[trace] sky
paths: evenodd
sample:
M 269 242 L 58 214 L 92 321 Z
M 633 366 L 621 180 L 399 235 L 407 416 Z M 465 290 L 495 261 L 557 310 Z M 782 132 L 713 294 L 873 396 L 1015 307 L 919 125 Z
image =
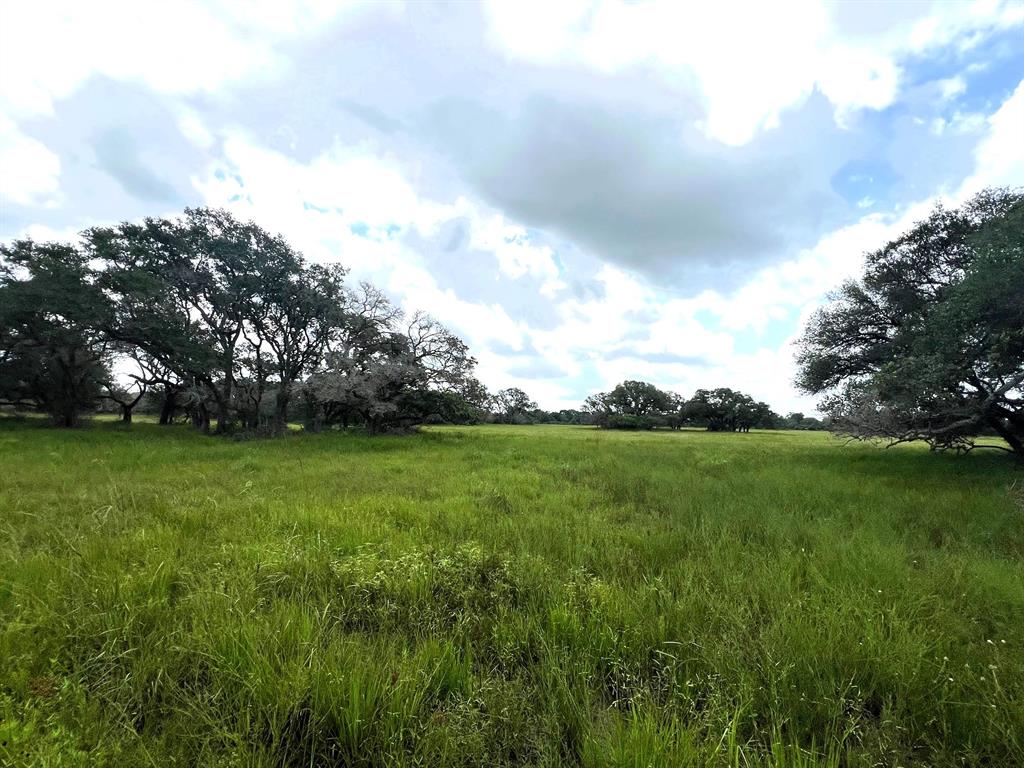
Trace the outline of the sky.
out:
M 842 281 L 858 274 L 865 252 L 881 246 L 941 200 L 953 205 L 987 185 L 1024 185 L 1024 2 L 678 2 L 674 0 L 519 0 L 515 2 L 176 2 L 30 3 L 0 0 L 0 239 L 68 240 L 90 225 L 178 214 L 187 206 L 220 206 L 283 235 L 311 261 L 339 262 L 407 308 L 426 310 L 466 340 L 478 362 L 477 376 L 492 390 L 518 385 L 547 409 L 578 407 L 586 395 L 638 378 L 689 397 L 695 389 L 730 386 L 767 402 L 778 412 L 814 411 L 814 400 L 794 390 L 794 346 L 808 317 Z

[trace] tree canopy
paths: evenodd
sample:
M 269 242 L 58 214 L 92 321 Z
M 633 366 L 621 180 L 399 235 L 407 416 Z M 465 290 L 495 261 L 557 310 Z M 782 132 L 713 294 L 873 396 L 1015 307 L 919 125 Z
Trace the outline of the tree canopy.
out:
M 537 404 L 521 389 L 516 387 L 512 387 L 497 391 L 491 398 L 490 405 L 495 421 L 502 423 L 528 423 L 533 420 L 532 415 L 538 408 Z
M 112 349 L 110 341 L 102 332 L 109 316 L 109 306 L 88 265 L 87 257 L 75 247 L 59 243 L 37 244 L 31 241 L 18 241 L 8 246 L 0 246 L 4 261 L 0 266 L 0 404 L 34 407 L 49 414 L 57 424 L 69 427 L 77 425 L 81 412 L 96 406 L 105 383 L 110 379 L 109 360 Z
M 240 427 L 282 434 L 299 394 L 315 427 L 342 421 L 376 430 L 408 427 L 439 411 L 465 419 L 474 406 L 465 397 L 482 398 L 472 374 L 475 362 L 460 339 L 424 313 L 405 314 L 371 286 L 349 287 L 341 266 L 310 264 L 281 237 L 219 209 L 187 209 L 181 217 L 93 228 L 83 233 L 82 244 L 18 241 L 3 247 L 0 268 L 0 403 L 47 411 L 59 425 L 73 426 L 103 398 L 117 405 L 126 421 L 146 394 L 158 393 L 162 424 L 184 409 L 198 429 L 228 432 Z
M 712 390 L 698 389 L 684 407 L 684 413 L 689 421 L 703 424 L 710 431 L 749 431 L 752 427 L 773 425 L 778 418 L 765 403 L 756 401 L 748 395 L 728 388 L 719 388 Z
M 823 406 L 838 431 L 857 438 L 884 438 L 894 442 L 925 440 L 935 449 L 969 450 L 979 445 L 977 437 L 990 433 L 1001 437 L 1007 449 L 1024 459 L 1024 193 L 1018 190 L 992 189 L 981 192 L 959 208 L 938 207 L 904 234 L 867 255 L 863 277 L 846 282 L 833 294 L 831 303 L 815 312 L 801 340 L 799 386 L 809 393 L 826 395 Z
M 628 380 L 588 398 L 583 408 L 546 412 L 518 386 L 491 392 L 474 376 L 476 362 L 463 340 L 428 315 L 394 305 L 383 292 L 368 284 L 350 285 L 346 270 L 337 264 L 311 264 L 282 237 L 219 209 L 189 208 L 176 218 L 154 218 L 86 229 L 78 243 L 40 243 L 20 239 L 0 249 L 0 406 L 35 409 L 50 414 L 56 424 L 75 427 L 82 415 L 101 409 L 118 412 L 127 424 L 137 406 L 158 412 L 161 425 L 184 417 L 202 431 L 284 434 L 290 421 L 303 420 L 309 429 L 362 426 L 371 432 L 402 430 L 426 422 L 534 424 L 539 423 L 586 424 L 622 429 L 678 428 L 688 425 L 726 432 L 776 426 L 781 420 L 766 405 L 732 389 L 698 390 L 690 400 L 644 381 Z M 1006 235 L 988 233 L 993 244 Z
M 698 389 L 690 400 L 674 393 L 664 391 L 649 382 L 626 380 L 607 393 L 598 393 L 587 398 L 584 408 L 593 422 L 600 427 L 620 429 L 652 429 L 658 427 L 680 428 L 685 425 L 702 427 L 710 431 L 742 432 L 754 427 L 774 428 L 780 419 L 767 404 L 755 401 L 752 397 L 728 388 L 710 390 Z

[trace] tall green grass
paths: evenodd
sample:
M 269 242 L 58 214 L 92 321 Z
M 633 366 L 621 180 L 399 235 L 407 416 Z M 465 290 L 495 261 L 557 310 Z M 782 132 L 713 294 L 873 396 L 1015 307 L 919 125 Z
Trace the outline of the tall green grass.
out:
M 336 433 L 241 443 L 198 436 L 187 429 L 101 424 L 69 433 L 7 420 L 0 430 L 0 765 L 291 765 L 835 766 L 1007 766 L 1024 764 L 1024 475 L 1000 455 L 941 456 L 917 449 L 846 446 L 821 434 L 608 433 L 572 427 L 435 428 L 413 436 L 376 438 Z

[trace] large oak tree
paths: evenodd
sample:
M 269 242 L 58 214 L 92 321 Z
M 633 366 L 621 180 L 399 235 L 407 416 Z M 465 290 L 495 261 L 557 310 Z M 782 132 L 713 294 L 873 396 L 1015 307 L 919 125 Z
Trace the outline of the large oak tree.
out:
M 809 393 L 826 395 L 823 405 L 837 431 L 859 438 L 884 438 L 894 442 L 925 440 L 935 449 L 969 450 L 978 446 L 977 436 L 991 433 L 1004 439 L 1005 449 L 1024 459 L 1024 192 L 990 188 L 954 210 L 940 206 L 904 234 L 868 255 L 862 278 L 846 282 L 811 319 L 801 340 L 799 386 Z

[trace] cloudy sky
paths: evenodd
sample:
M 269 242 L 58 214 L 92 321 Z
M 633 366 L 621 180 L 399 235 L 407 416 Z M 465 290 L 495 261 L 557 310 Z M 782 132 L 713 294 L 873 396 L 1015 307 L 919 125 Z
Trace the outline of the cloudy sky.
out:
M 68 3 L 1 1 L 0 6 L 0 238 L 66 239 L 92 224 L 176 213 L 191 205 L 223 206 L 286 236 L 311 259 L 341 262 L 409 308 L 425 308 L 469 341 L 488 387 L 520 386 L 547 408 L 577 406 L 587 394 L 628 378 L 646 379 L 689 396 L 696 387 L 733 386 L 784 411 L 814 407 L 793 390 L 793 339 L 829 289 L 858 270 L 864 250 L 878 246 L 941 198 L 956 202 L 986 184 L 1024 184 L 1024 2 L 890 2 L 682 3 L 675 0 L 584 0 L 459 3 L 410 2 Z

